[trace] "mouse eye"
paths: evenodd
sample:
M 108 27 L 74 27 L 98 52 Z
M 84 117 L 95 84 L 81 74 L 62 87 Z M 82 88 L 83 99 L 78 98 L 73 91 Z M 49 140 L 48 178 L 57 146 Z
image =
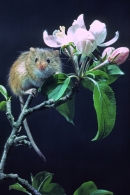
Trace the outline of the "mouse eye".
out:
M 38 58 L 35 58 L 35 64 L 38 60 Z
M 46 58 L 47 63 L 50 63 L 50 58 L 48 58 L 50 57 Z

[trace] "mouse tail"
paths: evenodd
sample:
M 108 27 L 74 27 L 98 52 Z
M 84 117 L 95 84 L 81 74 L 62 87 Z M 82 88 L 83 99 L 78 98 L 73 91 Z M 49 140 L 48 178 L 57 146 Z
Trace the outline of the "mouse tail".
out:
M 24 119 L 23 124 L 29 140 L 30 141 L 32 146 L 37 153 L 42 159 L 44 163 L 46 162 L 46 158 L 45 157 L 37 146 L 33 138 L 28 125 L 27 119 Z M 24 101 L 22 96 L 19 96 L 19 97 L 21 108 L 22 111 L 24 105 Z

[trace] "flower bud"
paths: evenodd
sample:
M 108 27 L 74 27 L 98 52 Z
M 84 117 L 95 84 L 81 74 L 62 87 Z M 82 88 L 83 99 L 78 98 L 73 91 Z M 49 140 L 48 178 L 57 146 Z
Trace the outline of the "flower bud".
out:
M 119 48 L 118 48 L 115 50 L 113 52 L 108 58 L 109 63 L 114 63 L 118 65 L 122 64 L 123 63 L 124 63 L 127 58 L 129 54 L 129 49 L 126 47 L 121 47 Z
M 115 49 L 114 47 L 108 47 L 105 49 L 104 50 L 101 57 L 103 60 L 105 58 L 106 59 L 112 54 Z

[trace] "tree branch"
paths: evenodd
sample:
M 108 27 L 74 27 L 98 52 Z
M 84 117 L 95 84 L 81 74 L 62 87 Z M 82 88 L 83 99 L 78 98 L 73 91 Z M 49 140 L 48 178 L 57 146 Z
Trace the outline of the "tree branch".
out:
M 24 144 L 30 146 L 30 141 L 29 143 L 26 139 L 26 136 L 22 136 L 18 137 L 17 135 L 19 131 L 20 130 L 24 119 L 30 114 L 35 111 L 51 108 L 49 107 L 55 107 L 60 105 L 73 98 L 73 95 L 77 92 L 79 83 L 77 82 L 73 88 L 72 86 L 72 88 L 68 94 L 56 101 L 53 99 L 48 100 L 38 105 L 31 108 L 29 108 L 30 105 L 33 98 L 33 96 L 31 95 L 29 95 L 18 118 L 16 122 L 14 120 L 11 109 L 11 102 L 9 99 L 6 103 L 6 114 L 9 121 L 12 127 L 12 131 L 10 135 L 5 144 L 4 149 L 0 163 L 0 180 L 7 179 L 7 178 L 11 179 L 15 179 L 20 183 L 25 186 L 30 191 L 35 195 L 41 195 L 38 191 L 31 186 L 27 181 L 17 176 L 19 175 L 15 174 L 5 174 L 4 171 L 5 166 L 8 155 L 11 148 L 14 145 Z
M 32 194 L 37 195 L 41 195 L 41 193 L 37 191 L 34 187 L 29 184 L 27 180 L 21 178 L 16 174 L 8 174 L 0 173 L 0 180 L 8 179 L 12 179 L 18 181 L 21 185 L 26 187 L 26 189 L 30 191 Z
M 20 145 L 24 145 L 30 147 L 31 147 L 31 145 L 30 141 L 28 141 L 26 140 L 27 136 L 18 136 L 20 137 L 17 136 L 14 140 L 14 145 L 16 146 Z
M 60 105 L 73 98 L 74 94 L 78 91 L 79 86 L 79 82 L 76 82 L 74 88 L 73 86 L 69 93 L 61 98 L 57 101 L 56 101 L 53 99 L 52 99 L 45 101 L 42 103 L 38 105 L 28 109 L 25 111 L 27 113 L 24 113 L 25 115 L 26 116 L 32 113 L 33 112 L 41 110 L 46 109 L 53 107 L 56 107 Z
M 6 114 L 9 121 L 11 125 L 12 127 L 14 123 L 14 118 L 12 114 L 11 107 L 11 100 L 9 99 L 6 103 Z

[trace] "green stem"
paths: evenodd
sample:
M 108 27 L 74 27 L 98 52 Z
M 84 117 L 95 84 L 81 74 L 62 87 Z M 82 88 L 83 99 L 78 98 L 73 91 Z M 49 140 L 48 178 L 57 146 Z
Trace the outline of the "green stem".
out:
M 79 83 L 80 79 L 78 76 L 77 76 L 73 74 L 68 77 L 70 78 L 76 78 Z
M 86 62 L 88 58 L 86 56 L 82 63 L 80 69 L 79 73 L 79 77 L 82 77 L 83 75 L 84 70 L 86 63 Z
M 104 62 L 95 67 L 90 70 L 91 71 L 96 70 L 104 66 L 109 64 L 109 62 L 110 61 L 106 60 Z
M 69 56 L 73 65 L 74 70 L 76 74 L 77 76 L 79 72 L 78 58 L 75 54 L 74 57 L 71 52 L 70 46 L 67 46 L 66 48 L 69 54 Z
M 84 72 L 85 74 L 88 69 L 90 64 L 91 58 L 90 58 L 87 63 L 84 70 Z

